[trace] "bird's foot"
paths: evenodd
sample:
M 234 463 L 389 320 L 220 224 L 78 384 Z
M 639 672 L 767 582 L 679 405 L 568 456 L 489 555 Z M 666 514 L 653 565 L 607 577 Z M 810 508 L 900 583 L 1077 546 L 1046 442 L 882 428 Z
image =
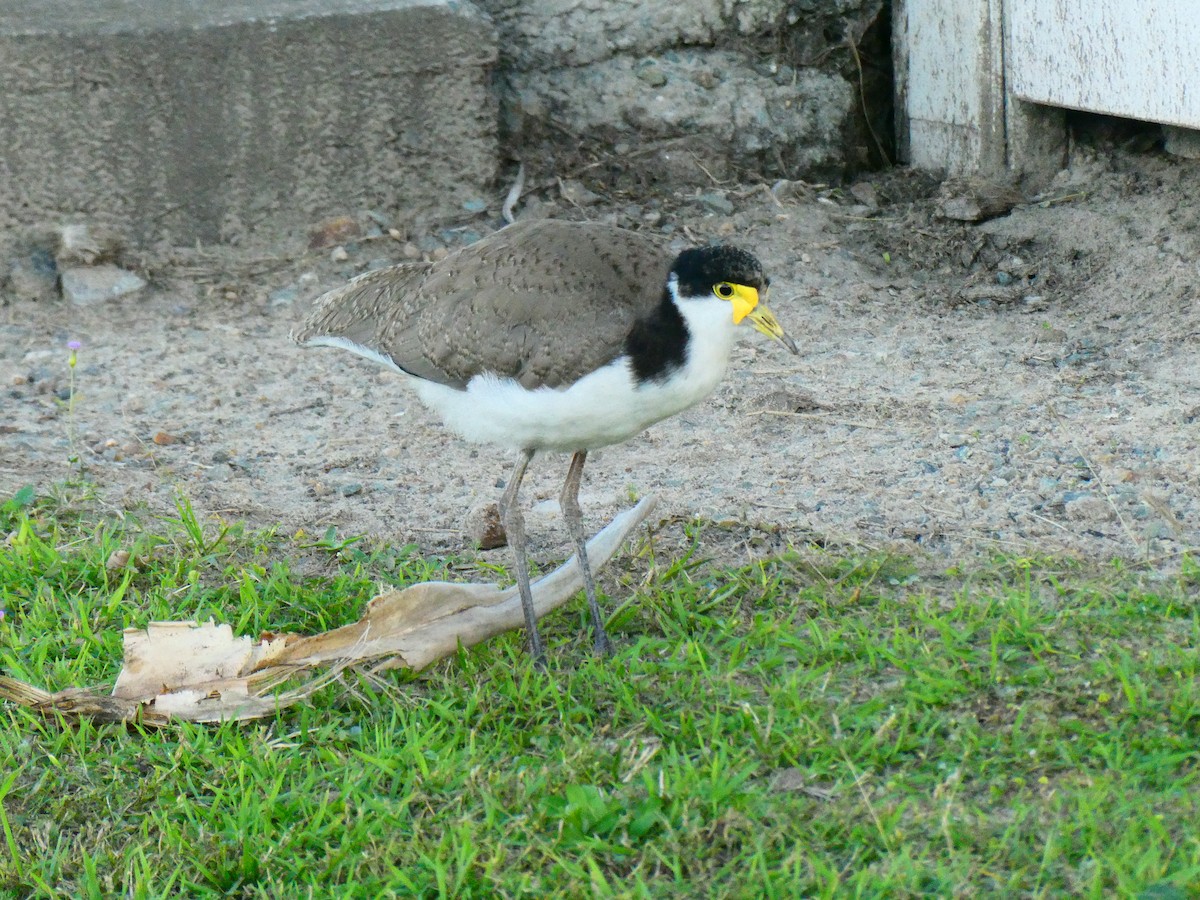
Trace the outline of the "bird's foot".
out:
M 530 634 L 527 644 L 528 653 L 536 669 L 543 672 L 547 670 L 546 656 L 543 644 L 541 640 L 540 635 L 535 628 Z
M 615 653 L 615 648 L 613 643 L 607 634 L 605 630 L 600 630 L 596 635 L 593 647 L 593 651 L 596 656 L 604 658 L 611 658 Z

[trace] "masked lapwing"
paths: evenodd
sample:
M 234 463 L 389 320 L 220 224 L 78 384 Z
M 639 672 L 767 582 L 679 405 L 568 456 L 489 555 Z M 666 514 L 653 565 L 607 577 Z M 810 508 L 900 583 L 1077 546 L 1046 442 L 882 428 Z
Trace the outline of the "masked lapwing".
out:
M 537 451 L 573 452 L 560 502 L 584 582 L 598 653 L 611 650 L 587 559 L 578 493 L 588 451 L 623 441 L 706 398 L 723 377 L 739 326 L 745 323 L 799 352 L 763 302 L 769 281 L 756 257 L 740 249 L 718 245 L 688 249 L 674 256 L 656 238 L 606 225 L 543 220 L 513 224 L 436 262 L 404 264 L 373 270 L 322 296 L 293 338 L 302 345 L 341 347 L 405 375 L 423 403 L 441 415 L 446 425 L 468 440 L 516 450 L 519 458 L 500 500 L 501 515 L 512 550 L 531 654 L 540 664 L 544 655 L 530 592 L 524 522 L 517 495 L 528 464 Z

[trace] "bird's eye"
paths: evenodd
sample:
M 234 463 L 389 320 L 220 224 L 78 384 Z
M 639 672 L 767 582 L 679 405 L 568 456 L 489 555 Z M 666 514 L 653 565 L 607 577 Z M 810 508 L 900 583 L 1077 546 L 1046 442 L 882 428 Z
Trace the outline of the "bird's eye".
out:
M 729 299 L 733 297 L 735 292 L 733 285 L 727 282 L 722 282 L 714 285 L 714 291 L 717 296 L 723 299 Z

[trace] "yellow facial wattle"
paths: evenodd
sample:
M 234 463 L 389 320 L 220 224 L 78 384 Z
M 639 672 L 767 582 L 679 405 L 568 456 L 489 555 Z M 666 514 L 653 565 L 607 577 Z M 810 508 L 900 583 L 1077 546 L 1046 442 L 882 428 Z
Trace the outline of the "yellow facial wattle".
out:
M 757 289 L 749 286 L 727 282 L 722 282 L 714 289 L 718 296 L 728 300 L 732 305 L 734 323 L 739 324 L 755 309 L 759 302 L 759 294 Z

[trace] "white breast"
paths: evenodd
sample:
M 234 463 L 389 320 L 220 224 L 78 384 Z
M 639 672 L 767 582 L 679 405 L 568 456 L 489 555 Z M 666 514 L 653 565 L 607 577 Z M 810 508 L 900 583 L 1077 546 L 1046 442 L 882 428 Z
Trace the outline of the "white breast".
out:
M 729 304 L 714 298 L 676 301 L 691 334 L 684 365 L 662 380 L 637 384 L 628 357 L 621 357 L 563 389 L 540 388 L 530 391 L 513 380 L 486 374 L 474 377 L 464 391 L 414 378 L 419 399 L 441 415 L 446 425 L 468 440 L 518 449 L 571 451 L 596 448 L 626 440 L 655 422 L 686 409 L 708 395 L 724 376 L 736 331 Z

